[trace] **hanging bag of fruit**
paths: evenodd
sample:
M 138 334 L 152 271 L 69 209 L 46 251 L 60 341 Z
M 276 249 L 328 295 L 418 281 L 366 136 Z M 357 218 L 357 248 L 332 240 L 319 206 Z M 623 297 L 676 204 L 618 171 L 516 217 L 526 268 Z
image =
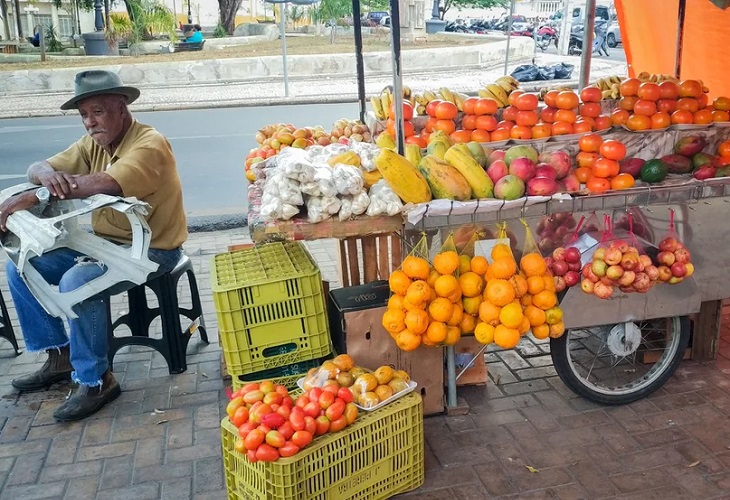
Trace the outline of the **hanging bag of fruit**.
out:
M 428 346 L 455 345 L 461 337 L 460 325 L 464 315 L 462 300 L 462 289 L 459 279 L 461 268 L 459 255 L 454 240 L 454 235 L 450 232 L 433 260 L 433 268 L 428 283 L 433 287 L 433 297 L 428 306 L 429 325 L 422 338 L 423 344 Z
M 660 242 L 658 246 L 658 252 L 654 260 L 657 267 L 659 280 L 671 284 L 676 284 L 681 283 L 684 279 L 693 275 L 694 271 L 694 266 L 691 260 L 691 255 L 689 251 L 682 243 L 675 227 L 675 213 L 674 209 L 670 208 L 670 218 L 669 229 Z
M 550 256 L 545 258 L 546 263 L 555 280 L 556 292 L 560 293 L 571 287 L 576 285 L 580 282 L 581 262 L 581 251 L 576 245 L 580 238 L 580 231 L 586 218 L 582 215 L 574 229 L 567 239 L 565 245 L 555 248 Z

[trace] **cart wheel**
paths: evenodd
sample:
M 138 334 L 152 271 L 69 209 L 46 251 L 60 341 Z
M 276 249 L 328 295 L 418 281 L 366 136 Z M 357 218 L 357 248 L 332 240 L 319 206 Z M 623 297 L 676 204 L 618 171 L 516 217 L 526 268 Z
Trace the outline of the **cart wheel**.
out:
M 689 340 L 690 326 L 688 317 L 665 318 L 567 330 L 561 338 L 551 339 L 551 354 L 554 366 L 561 380 L 575 393 L 596 402 L 609 405 L 621 405 L 641 399 L 658 389 L 672 376 L 682 359 Z

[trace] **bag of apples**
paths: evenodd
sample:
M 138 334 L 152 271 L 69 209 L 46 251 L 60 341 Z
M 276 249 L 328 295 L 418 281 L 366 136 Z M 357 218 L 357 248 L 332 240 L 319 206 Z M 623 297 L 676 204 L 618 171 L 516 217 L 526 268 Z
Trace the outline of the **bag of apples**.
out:
M 676 230 L 674 221 L 675 211 L 670 208 L 670 222 L 667 234 L 663 237 L 658 246 L 658 251 L 655 260 L 658 272 L 658 280 L 671 284 L 677 284 L 681 282 L 686 278 L 692 276 L 694 269 L 689 250 L 683 245 Z
M 559 246 L 552 251 L 551 255 L 545 258 L 546 263 L 554 278 L 556 290 L 559 293 L 579 283 L 581 279 L 581 251 L 574 244 L 579 241 L 581 227 L 585 221 L 585 216 L 581 216 L 572 233 L 563 246 Z

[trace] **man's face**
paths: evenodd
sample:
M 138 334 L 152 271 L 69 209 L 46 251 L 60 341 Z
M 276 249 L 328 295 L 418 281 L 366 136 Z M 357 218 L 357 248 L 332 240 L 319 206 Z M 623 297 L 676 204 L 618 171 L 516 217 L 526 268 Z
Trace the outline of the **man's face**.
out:
M 100 146 L 105 147 L 110 145 L 114 140 L 118 138 L 123 128 L 124 120 L 124 97 L 115 95 L 101 95 L 88 98 L 81 101 L 77 106 L 85 128 L 94 141 Z

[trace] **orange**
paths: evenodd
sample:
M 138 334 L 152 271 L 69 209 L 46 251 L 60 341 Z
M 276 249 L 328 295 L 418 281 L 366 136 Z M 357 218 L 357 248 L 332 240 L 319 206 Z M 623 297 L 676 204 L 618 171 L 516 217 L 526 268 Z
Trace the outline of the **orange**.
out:
M 527 334 L 530 330 L 530 325 L 529 321 L 524 315 L 522 321 L 520 325 L 517 329 L 521 336 L 523 336 Z
M 487 300 L 493 304 L 500 307 L 507 305 L 515 299 L 515 294 L 514 289 L 510 283 L 503 279 L 493 279 L 488 282 L 486 290 Z
M 542 276 L 532 276 L 527 279 L 528 287 L 528 293 L 531 295 L 535 295 L 541 292 L 545 289 L 545 282 Z
M 463 296 L 468 297 L 476 297 L 481 295 L 484 285 L 484 281 L 482 277 L 473 272 L 470 271 L 460 275 L 459 282 Z
M 445 340 L 447 336 L 448 328 L 444 323 L 438 322 L 431 322 L 428 327 L 426 334 L 426 338 L 432 343 L 436 345 L 440 344 Z
M 485 130 L 478 129 L 471 131 L 471 140 L 475 142 L 483 143 L 491 141 L 491 137 L 489 132 Z
M 563 314 L 562 309 L 558 306 L 549 309 L 545 312 L 546 316 L 546 324 L 553 325 L 563 320 Z
M 626 173 L 622 173 L 611 179 L 611 189 L 616 190 L 627 189 L 633 187 L 635 183 L 635 179 L 630 174 Z
M 554 278 L 553 277 L 549 275 L 544 275 L 543 278 L 544 286 L 544 290 L 555 292 L 556 289 L 555 286 Z
M 648 100 L 640 99 L 635 103 L 633 108 L 634 114 L 648 116 L 650 116 L 657 112 L 656 102 Z
M 600 157 L 597 153 L 581 151 L 576 156 L 576 162 L 579 168 L 582 167 L 589 167 L 589 168 L 593 167 Z
M 726 122 L 730 121 L 730 113 L 726 111 L 719 110 L 715 110 L 711 112 L 712 116 L 712 121 L 715 122 Z
M 479 296 L 475 297 L 464 297 L 462 300 L 464 311 L 467 315 L 477 315 L 479 311 L 479 307 L 483 300 L 483 297 Z
M 386 331 L 387 331 L 391 334 L 395 334 L 405 329 L 405 320 L 406 314 L 401 310 L 397 310 L 389 309 L 383 314 L 382 321 L 382 325 Z
M 658 84 L 651 82 L 643 82 L 639 87 L 637 92 L 637 96 L 641 99 L 645 100 L 656 101 L 661 98 L 661 92 Z
M 491 115 L 481 115 L 476 118 L 475 125 L 475 129 L 480 129 L 484 131 L 490 132 L 494 131 L 497 127 L 497 120 Z
M 450 138 L 452 142 L 456 144 L 461 143 L 467 143 L 471 141 L 472 130 L 457 130 L 450 134 Z
M 471 260 L 469 256 L 464 254 L 459 256 L 459 273 L 462 274 L 470 271 L 471 264 Z
M 534 111 L 519 111 L 516 116 L 515 119 L 516 124 L 520 126 L 531 127 L 537 124 L 539 118 L 537 113 Z M 496 121 L 495 123 L 495 129 L 496 127 Z
M 546 123 L 539 123 L 531 128 L 531 134 L 534 139 L 550 137 L 552 128 L 550 124 Z
M 523 275 L 519 274 L 510 278 L 509 281 L 512 285 L 515 291 L 515 297 L 520 298 L 527 293 L 528 289 L 527 279 Z
M 389 280 L 389 286 L 391 291 L 397 294 L 404 296 L 412 282 L 404 272 L 400 270 L 396 270 L 390 275 Z
M 494 343 L 501 347 L 505 349 L 510 349 L 515 347 L 519 343 L 520 337 L 519 331 L 515 329 L 508 328 L 505 326 L 500 324 L 495 328 L 494 335 Z
M 443 344 L 448 345 L 455 345 L 460 340 L 461 336 L 461 329 L 457 326 L 449 326 L 447 329 L 447 336 L 443 343 Z
M 680 98 L 677 102 L 677 109 L 680 110 L 688 111 L 692 113 L 698 111 L 700 107 L 699 103 L 696 99 L 689 97 Z
M 573 134 L 573 126 L 571 123 L 563 121 L 557 121 L 552 124 L 551 135 L 555 136 Z
M 544 324 L 546 321 L 546 313 L 541 309 L 532 305 L 528 305 L 530 306 L 525 307 L 524 314 L 527 319 L 528 319 L 531 326 L 534 327 Z
M 406 276 L 415 280 L 427 280 L 430 273 L 430 265 L 425 259 L 409 255 L 404 260 L 401 267 Z
M 635 114 L 630 116 L 625 125 L 630 130 L 635 131 L 639 131 L 646 130 L 651 128 L 651 120 L 649 116 Z
M 707 124 L 712 123 L 713 119 L 712 112 L 707 109 L 701 109 L 694 113 L 693 120 L 693 124 Z
M 551 338 L 557 338 L 561 337 L 564 333 L 565 331 L 565 327 L 563 322 L 562 321 L 553 325 L 550 325 L 549 330 L 549 334 Z
M 434 269 L 433 268 L 430 272 L 428 280 L 427 278 L 427 283 L 433 288 L 435 282 L 441 275 L 439 272 Z
M 407 328 L 396 335 L 395 339 L 397 345 L 401 350 L 406 351 L 412 351 L 416 349 L 420 346 L 422 340 L 420 335 L 410 332 Z
M 489 267 L 489 272 L 494 278 L 501 279 L 507 279 L 516 273 L 517 269 L 516 263 L 512 257 L 507 258 L 505 257 L 499 257 L 501 258 L 494 259 L 492 263 Z
M 389 299 L 387 305 L 388 309 L 397 310 L 404 310 L 403 299 L 404 297 L 400 295 L 394 294 Z
M 499 322 L 499 318 L 501 309 L 493 304 L 487 300 L 485 300 L 480 304 L 479 309 L 479 318 L 484 322 L 496 326 Z
M 573 124 L 577 121 L 577 117 L 575 112 L 570 109 L 559 109 L 555 115 L 555 121 L 558 122 L 562 121 L 567 122 Z
M 523 317 L 522 308 L 520 305 L 513 302 L 503 307 L 499 314 L 500 323 L 509 328 L 518 328 L 522 323 Z
M 457 253 L 453 251 L 446 251 L 438 253 L 435 257 L 433 263 L 434 269 L 443 275 L 453 274 L 459 266 L 459 257 Z
M 475 317 L 469 314 L 465 314 L 462 319 L 462 321 L 459 327 L 462 334 L 468 334 L 473 333 L 477 323 L 477 321 Z
M 632 96 L 634 97 L 624 97 L 619 100 L 618 104 L 618 108 L 624 110 L 633 111 L 635 104 L 639 101 L 638 97 Z
M 406 298 L 403 299 L 403 305 L 405 310 L 408 311 L 416 309 L 426 310 L 425 309 L 427 302 L 413 303 Z
M 621 96 L 636 96 L 639 88 L 642 82 L 636 78 L 629 78 L 620 83 L 620 92 Z
M 440 297 L 430 303 L 428 309 L 430 316 L 434 321 L 446 323 L 450 320 L 453 314 L 454 306 L 448 299 Z
M 671 114 L 671 118 L 672 124 L 691 124 L 694 118 L 693 114 L 686 110 L 677 110 Z
M 532 252 L 534 253 L 529 253 L 523 256 L 520 262 L 520 267 L 527 277 L 544 275 L 547 271 L 547 266 L 543 258 L 540 254 Z
M 427 329 L 429 322 L 429 317 L 426 311 L 418 309 L 409 310 L 405 317 L 405 322 L 406 328 L 415 334 L 423 334 Z
M 526 306 L 532 305 L 532 295 L 530 294 L 525 294 L 521 299 L 521 305 L 524 307 L 528 307 Z
M 532 328 L 532 334 L 536 339 L 541 340 L 548 338 L 550 333 L 550 325 L 544 324 Z
M 543 291 L 533 296 L 533 304 L 540 309 L 547 310 L 553 307 L 557 304 L 557 298 L 554 291 L 544 290 Z
M 695 80 L 684 80 L 679 83 L 679 97 L 690 97 L 697 98 L 701 96 L 703 91 L 702 85 L 699 81 Z
M 591 152 L 595 153 L 599 152 L 601 144 L 603 143 L 603 138 L 597 134 L 592 133 L 581 136 L 578 142 L 579 148 L 581 152 Z
M 453 304 L 453 310 L 451 318 L 447 322 L 448 326 L 457 326 L 460 324 L 464 314 L 463 305 L 461 302 L 456 302 L 458 303 Z
M 434 283 L 434 288 L 438 297 L 448 297 L 457 292 L 461 293 L 461 289 L 458 280 L 454 276 L 450 274 L 440 276 Z
M 489 114 L 491 115 L 496 114 L 499 108 L 499 104 L 493 99 L 487 98 L 479 98 L 474 105 L 473 111 L 475 115 L 484 115 Z
M 486 274 L 488 267 L 488 262 L 486 258 L 482 256 L 476 256 L 471 259 L 470 267 L 471 271 L 475 273 L 480 276 L 484 276 Z
M 492 250 L 490 255 L 493 261 L 500 258 L 508 258 L 513 259 L 513 254 L 510 247 L 506 244 L 502 243 L 498 243 L 500 244 L 495 245 Z
M 679 96 L 679 87 L 677 83 L 670 81 L 665 81 L 659 84 L 660 99 L 667 99 L 676 100 Z
M 671 125 L 671 116 L 667 112 L 663 112 L 659 111 L 651 116 L 651 129 L 662 129 L 667 127 Z
M 476 325 L 474 332 L 475 339 L 480 343 L 486 345 L 490 344 L 494 341 L 494 337 L 495 327 L 489 324 L 483 322 Z
M 414 305 L 424 304 L 431 299 L 431 288 L 424 280 L 419 280 L 412 283 L 408 288 L 406 295 L 406 300 Z
M 477 116 L 473 114 L 466 114 L 462 119 L 462 129 L 467 130 L 473 130 L 477 128 L 476 126 L 476 122 Z
M 575 170 L 575 174 L 578 179 L 578 181 L 582 183 L 586 183 L 592 176 L 592 169 L 588 167 L 580 167 Z
M 531 128 L 527 126 L 517 125 L 510 129 L 510 138 L 520 140 L 526 140 L 532 138 Z
M 558 93 L 555 99 L 555 103 L 558 108 L 566 110 L 572 110 L 578 108 L 580 102 L 578 96 L 575 92 L 571 91 L 562 91 Z

